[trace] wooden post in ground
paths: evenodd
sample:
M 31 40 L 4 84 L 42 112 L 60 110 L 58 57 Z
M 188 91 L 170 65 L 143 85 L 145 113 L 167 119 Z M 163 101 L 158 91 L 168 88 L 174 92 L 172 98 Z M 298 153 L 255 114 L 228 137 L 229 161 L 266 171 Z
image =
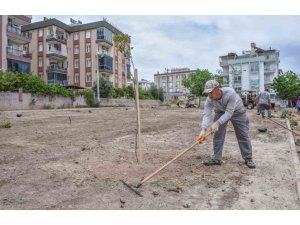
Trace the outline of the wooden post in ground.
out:
M 137 69 L 134 69 L 134 76 L 135 94 L 136 109 L 137 115 L 137 123 L 136 140 L 135 151 L 137 159 L 138 164 L 142 164 L 143 162 L 143 157 L 141 147 L 141 134 L 140 117 L 139 100 L 139 90 L 138 77 L 138 73 Z

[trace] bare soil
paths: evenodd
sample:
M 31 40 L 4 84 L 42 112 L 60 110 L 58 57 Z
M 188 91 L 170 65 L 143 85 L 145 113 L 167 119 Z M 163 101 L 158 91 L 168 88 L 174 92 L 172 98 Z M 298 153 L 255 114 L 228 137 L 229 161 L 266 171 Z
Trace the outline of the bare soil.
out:
M 120 179 L 135 184 L 193 144 L 199 132 L 199 124 L 202 114 L 200 109 L 165 108 L 141 109 L 142 139 L 144 162 L 141 166 L 137 165 L 134 151 L 136 123 L 135 108 L 119 108 L 78 109 L 39 111 L 23 111 L 21 118 L 15 115 L 21 111 L 0 112 L 0 122 L 11 122 L 12 127 L 8 129 L 0 129 L 0 209 L 197 209 L 300 209 L 296 187 L 295 174 L 287 131 L 279 126 L 256 115 L 254 110 L 249 110 L 250 128 L 254 159 L 258 168 L 251 170 L 244 165 L 232 127 L 228 126 L 222 165 L 209 167 L 203 166 L 203 161 L 212 154 L 212 139 L 196 147 L 143 185 L 141 189 L 143 197 L 138 196 L 121 183 Z M 258 133 L 257 128 L 267 128 L 267 133 Z M 284 120 L 276 119 L 285 125 Z

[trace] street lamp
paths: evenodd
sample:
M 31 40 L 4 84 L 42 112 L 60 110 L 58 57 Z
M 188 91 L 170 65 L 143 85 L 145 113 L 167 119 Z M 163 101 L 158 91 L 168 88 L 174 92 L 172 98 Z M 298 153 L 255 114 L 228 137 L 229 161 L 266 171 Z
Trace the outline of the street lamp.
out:
M 96 74 L 97 82 L 97 99 L 100 104 L 100 94 L 99 79 L 99 56 L 98 52 L 96 56 L 97 62 L 97 76 Z

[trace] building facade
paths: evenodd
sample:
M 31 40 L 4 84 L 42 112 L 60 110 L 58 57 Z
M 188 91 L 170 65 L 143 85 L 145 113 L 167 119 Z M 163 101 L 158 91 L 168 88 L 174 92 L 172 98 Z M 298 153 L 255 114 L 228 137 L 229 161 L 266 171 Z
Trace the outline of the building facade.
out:
M 143 79 L 142 78 L 140 82 L 139 80 L 139 86 L 141 89 L 148 90 L 151 88 L 151 84 L 152 84 L 150 81 Z
M 223 86 L 229 86 L 233 88 L 238 92 L 243 91 L 254 91 L 259 92 L 263 91 L 265 87 L 271 88 L 270 87 L 274 79 L 274 78 L 278 76 L 279 66 L 279 51 L 273 49 L 265 50 L 257 47 L 255 43 L 251 43 L 251 50 L 247 51 L 243 51 L 242 55 L 238 55 L 235 53 L 228 53 L 227 55 L 219 57 L 220 66 L 222 67 L 222 73 L 224 84 Z
M 186 96 L 190 94 L 189 90 L 182 85 L 182 80 L 184 79 L 192 73 L 196 71 L 197 70 L 191 70 L 188 68 L 176 68 L 170 70 L 166 69 L 166 72 L 162 73 L 157 72 L 157 74 L 154 74 L 154 83 L 158 88 L 162 88 L 164 92 L 165 100 L 176 99 L 182 96 Z
M 72 20 L 72 24 L 68 25 L 56 19 L 50 19 L 44 18 L 44 21 L 32 23 L 22 27 L 22 31 L 31 32 L 32 38 L 29 47 L 32 57 L 32 64 L 31 69 L 33 73 L 43 78 L 48 84 L 59 84 L 75 86 L 86 88 L 91 88 L 97 80 L 97 73 L 101 77 L 105 78 L 111 81 L 114 87 L 127 87 L 127 73 L 130 72 L 130 66 L 128 60 L 118 50 L 113 41 L 113 35 L 121 33 L 117 28 L 113 26 L 105 20 L 86 24 Z
M 31 37 L 30 33 L 21 31 L 21 27 L 27 24 L 31 23 L 31 16 L 19 15 L 1 15 L 0 18 L 0 69 L 5 70 L 16 72 L 20 72 L 29 73 L 31 70 L 31 56 L 29 53 L 29 45 L 31 41 Z

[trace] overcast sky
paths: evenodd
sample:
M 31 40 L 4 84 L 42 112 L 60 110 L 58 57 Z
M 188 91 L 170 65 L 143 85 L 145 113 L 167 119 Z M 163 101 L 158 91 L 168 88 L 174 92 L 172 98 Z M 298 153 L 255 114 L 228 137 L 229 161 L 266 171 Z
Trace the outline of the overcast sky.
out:
M 169 69 L 174 68 L 187 67 L 191 69 L 207 69 L 214 74 L 220 68 L 219 63 L 219 56 L 227 54 L 229 52 L 235 52 L 240 55 L 243 50 L 250 50 L 250 43 L 255 42 L 258 47 L 265 49 L 273 48 L 280 51 L 280 62 L 279 66 L 283 71 L 292 70 L 299 74 L 300 72 L 300 41 L 300 16 L 157 16 L 111 16 L 105 15 L 104 17 L 111 23 L 125 33 L 129 34 L 132 39 L 132 45 L 134 48 L 132 53 L 135 66 L 139 71 L 139 77 L 150 81 L 154 80 L 153 76 L 157 71 L 164 72 L 166 67 Z M 83 24 L 102 20 L 104 16 L 70 16 L 46 15 L 46 17 L 55 18 L 67 24 L 70 24 L 70 18 L 77 20 L 81 20 Z M 32 22 L 43 21 L 43 16 L 33 16 Z

